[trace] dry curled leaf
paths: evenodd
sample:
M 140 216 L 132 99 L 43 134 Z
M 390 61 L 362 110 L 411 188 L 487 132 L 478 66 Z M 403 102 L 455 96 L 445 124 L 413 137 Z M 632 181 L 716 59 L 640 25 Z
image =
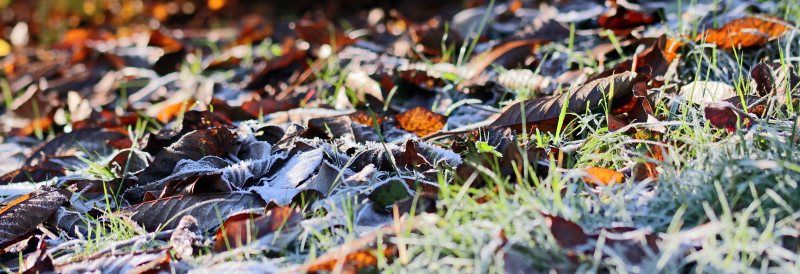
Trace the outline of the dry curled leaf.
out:
M 542 40 L 518 40 L 516 41 L 511 41 L 494 48 L 486 53 L 474 57 L 467 66 L 469 73 L 473 76 L 481 74 L 488 68 L 493 65 L 495 65 L 507 68 L 514 68 L 521 64 L 525 64 L 525 59 L 529 57 L 537 46 L 546 43 Z
M 249 244 L 267 235 L 282 231 L 290 230 L 302 220 L 302 214 L 295 208 L 288 206 L 286 207 L 277 207 L 269 210 L 263 214 L 251 212 L 247 212 L 234 215 L 228 218 L 217 231 L 215 235 L 215 239 L 214 252 L 220 252 L 238 248 Z M 285 234 L 279 236 L 286 236 Z
M 440 130 L 444 127 L 447 120 L 446 116 L 432 112 L 422 107 L 416 107 L 406 111 L 395 116 L 399 127 L 407 131 L 412 132 L 421 137 L 427 136 Z
M 495 127 L 520 127 L 524 124 L 528 127 L 534 127 L 544 131 L 554 131 L 557 126 L 557 121 L 566 103 L 566 113 L 571 114 L 581 114 L 595 109 L 601 105 L 601 101 L 609 99 L 608 96 L 613 88 L 612 104 L 617 103 L 628 103 L 633 93 L 634 84 L 643 81 L 643 75 L 627 71 L 602 78 L 594 80 L 560 95 L 538 98 L 514 104 L 506 109 L 490 126 Z M 570 114 L 567 118 L 572 118 Z
M 773 17 L 751 16 L 733 20 L 722 27 L 718 29 L 710 29 L 695 38 L 696 42 L 704 40 L 708 43 L 714 44 L 721 49 L 746 48 L 763 45 L 768 41 L 779 37 L 789 30 L 788 23 Z
M 624 174 L 620 172 L 606 168 L 596 167 L 590 167 L 585 170 L 588 175 L 583 177 L 583 181 L 589 184 L 594 185 L 608 185 L 622 182 L 624 179 Z
M 712 103 L 705 106 L 704 110 L 706 118 L 715 128 L 725 129 L 729 132 L 733 132 L 741 126 L 747 128 L 753 123 L 750 117 L 744 115 L 737 110 L 736 106 L 726 101 Z
M 398 252 L 398 247 L 387 240 L 384 235 L 384 247 L 380 249 L 376 247 L 376 240 L 382 234 L 386 234 L 392 231 L 390 227 L 382 227 L 373 232 L 328 251 L 327 253 L 315 259 L 303 266 L 297 271 L 308 272 L 320 272 L 324 271 L 329 272 L 334 271 L 338 269 L 345 270 L 350 273 L 354 273 L 359 270 L 377 265 L 379 255 L 390 260 L 396 256 Z

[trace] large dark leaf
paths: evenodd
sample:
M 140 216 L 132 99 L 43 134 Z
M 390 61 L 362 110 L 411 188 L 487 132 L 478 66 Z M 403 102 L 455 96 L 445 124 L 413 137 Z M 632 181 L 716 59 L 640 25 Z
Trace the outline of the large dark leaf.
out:
M 150 231 L 160 228 L 169 229 L 176 227 L 182 216 L 190 215 L 196 218 L 201 231 L 209 231 L 219 226 L 231 214 L 245 210 L 263 208 L 266 204 L 257 195 L 246 193 L 215 193 L 213 194 L 200 194 L 188 196 L 174 196 L 143 203 L 126 208 L 122 211 L 132 214 L 131 218 Z
M 180 160 L 198 160 L 205 156 L 221 156 L 227 154 L 230 150 L 235 138 L 229 130 L 224 128 L 199 129 L 185 135 L 175 143 L 159 152 L 154 158 L 153 162 L 144 170 L 139 175 L 139 184 L 143 186 L 156 182 L 172 174 L 175 167 Z M 142 189 L 140 187 L 131 189 L 125 192 L 125 197 L 129 202 L 134 203 L 141 201 L 147 189 Z
M 600 228 L 606 234 L 587 234 L 580 225 L 561 217 L 545 214 L 543 214 L 547 225 L 559 246 L 568 250 L 584 252 L 586 254 L 593 254 L 596 249 L 600 248 L 598 241 L 601 235 L 605 235 L 603 252 L 603 256 L 614 256 L 622 258 L 631 263 L 639 263 L 651 254 L 659 252 L 657 242 L 660 238 L 645 230 L 640 230 L 630 227 L 620 227 Z
M 37 226 L 45 221 L 66 201 L 66 197 L 54 189 L 46 188 L 18 197 L 14 200 L 7 203 L 4 207 L 0 209 L 0 247 L 5 247 L 19 239 L 34 230 Z
M 130 146 L 130 141 L 128 138 L 127 131 L 121 128 L 109 128 L 107 129 L 93 128 L 77 130 L 58 136 L 37 149 L 31 155 L 26 161 L 26 165 L 30 165 L 39 163 L 50 157 L 59 156 L 73 156 L 79 153 L 86 153 L 93 157 L 100 155 L 110 155 L 115 147 L 120 149 L 120 143 L 123 147 Z
M 626 71 L 622 73 L 612 75 L 608 77 L 594 80 L 561 95 L 539 98 L 517 103 L 506 109 L 490 126 L 495 127 L 522 127 L 524 118 L 526 127 L 534 127 L 546 131 L 555 130 L 559 116 L 565 103 L 567 113 L 573 113 L 580 114 L 594 110 L 601 106 L 603 100 L 609 100 L 608 95 L 613 90 L 612 104 L 627 103 L 632 94 L 634 84 L 644 80 L 644 75 Z

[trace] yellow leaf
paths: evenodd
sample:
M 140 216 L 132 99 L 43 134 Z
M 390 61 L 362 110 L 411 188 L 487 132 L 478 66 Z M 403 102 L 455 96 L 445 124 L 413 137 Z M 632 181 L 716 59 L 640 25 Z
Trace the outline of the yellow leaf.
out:
M 2 39 L 0 39 L 0 57 L 8 55 L 11 51 L 11 47 L 9 43 Z

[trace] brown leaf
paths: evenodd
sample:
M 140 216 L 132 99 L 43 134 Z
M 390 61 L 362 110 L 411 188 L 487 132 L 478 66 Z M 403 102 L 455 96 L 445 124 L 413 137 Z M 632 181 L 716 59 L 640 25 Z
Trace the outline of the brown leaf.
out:
M 646 76 L 648 81 L 651 80 L 660 83 L 659 77 L 664 75 L 667 71 L 672 60 L 668 56 L 675 55 L 681 46 L 678 44 L 670 43 L 664 35 L 658 38 L 647 48 L 630 60 L 618 64 L 612 68 L 590 77 L 588 81 L 592 81 L 598 79 L 608 77 L 614 74 L 621 73 L 627 71 L 633 71 Z M 676 58 L 673 56 L 671 58 Z
M 520 62 L 524 62 L 525 58 L 531 56 L 536 46 L 543 44 L 547 41 L 539 40 L 517 40 L 515 41 L 508 42 L 494 48 L 488 52 L 474 57 L 467 66 L 470 74 L 474 76 L 481 74 L 484 70 L 490 66 L 495 65 L 507 68 L 513 68 L 519 66 Z
M 563 248 L 571 249 L 588 243 L 590 238 L 589 237 L 580 226 L 575 223 L 558 216 L 543 214 L 545 218 L 545 222 L 559 246 Z
M 42 182 L 56 177 L 66 175 L 66 170 L 61 164 L 50 161 L 45 161 L 35 165 L 27 165 L 15 170 L 9 172 L 0 176 L 0 185 L 4 185 L 10 183 L 31 181 L 29 182 Z
M 612 237 L 608 237 L 604 240 L 605 244 L 604 246 L 611 250 L 602 249 L 603 256 L 616 255 L 634 264 L 639 263 L 648 256 L 648 251 L 654 253 L 659 252 L 657 241 L 661 238 L 646 231 L 640 231 L 635 228 L 629 227 L 612 227 L 610 228 L 600 228 L 607 233 L 616 234 Z M 597 242 L 600 237 L 600 234 L 587 234 L 578 224 L 557 216 L 548 215 L 543 213 L 546 223 L 558 244 L 563 248 L 570 250 L 570 252 L 581 252 L 585 254 L 593 254 L 598 249 Z
M 772 70 L 765 62 L 761 62 L 752 69 L 750 73 L 752 78 L 756 83 L 756 90 L 758 96 L 765 96 L 771 93 L 775 88 L 775 81 Z
M 398 123 L 398 126 L 404 130 L 414 133 L 418 136 L 423 137 L 439 131 L 445 126 L 447 120 L 446 116 L 435 113 L 421 107 L 416 107 L 394 116 Z
M 244 246 L 265 236 L 279 231 L 283 231 L 291 229 L 299 224 L 302 219 L 302 214 L 297 209 L 288 206 L 286 207 L 277 207 L 269 210 L 264 214 L 250 212 L 237 214 L 228 218 L 217 231 L 215 235 L 215 239 L 214 252 L 220 252 Z
M 744 116 L 740 116 L 739 112 L 735 111 L 736 107 L 732 104 L 724 101 L 722 102 L 712 103 L 705 106 L 704 110 L 706 118 L 715 128 L 725 129 L 729 132 L 734 132 L 740 125 L 744 127 L 749 127 L 752 122 L 749 117 Z
M 704 38 L 707 43 L 715 44 L 718 47 L 724 49 L 731 49 L 735 47 L 746 48 L 763 45 L 768 41 L 779 37 L 789 30 L 788 23 L 774 17 L 750 16 L 731 21 L 719 29 L 711 29 L 695 37 L 695 41 L 702 41 Z
M 10 202 L 0 209 L 0 248 L 4 248 L 31 232 L 40 224 L 47 220 L 66 200 L 66 197 L 54 189 L 44 188 L 17 198 Z
M 614 30 L 615 34 L 626 34 L 630 33 L 631 29 L 642 26 L 652 24 L 656 21 L 656 18 L 652 15 L 643 12 L 631 10 L 621 6 L 614 4 L 614 6 L 607 12 L 601 15 L 598 19 L 599 26 L 606 29 Z
M 127 130 L 120 128 L 90 128 L 88 129 L 82 129 L 59 135 L 34 151 L 25 163 L 28 165 L 39 163 L 49 158 L 55 157 L 74 156 L 79 152 L 86 152 L 95 156 L 100 155 L 104 156 L 109 155 L 114 151 L 114 143 L 129 139 Z
M 309 67 L 306 61 L 308 57 L 308 51 L 298 49 L 295 40 L 287 38 L 283 43 L 282 55 L 265 61 L 254 66 L 256 73 L 251 76 L 249 82 L 246 84 L 244 89 L 249 90 L 261 89 L 266 85 L 275 83 L 284 80 L 296 72 L 305 70 Z
M 566 108 L 567 113 L 574 113 L 581 114 L 587 111 L 592 111 L 600 106 L 602 100 L 606 100 L 613 86 L 612 105 L 620 102 L 627 103 L 633 92 L 633 87 L 635 83 L 643 81 L 643 75 L 627 71 L 622 73 L 616 74 L 589 82 L 560 95 L 538 98 L 517 103 L 506 109 L 490 126 L 495 127 L 523 127 L 523 117 L 526 126 L 546 131 L 554 131 L 557 126 L 557 121 L 564 105 L 568 104 Z M 572 118 L 568 114 L 566 118 Z
M 152 32 L 151 32 L 149 41 L 148 45 L 162 48 L 165 53 L 171 53 L 182 50 L 184 47 L 182 43 L 178 40 L 166 34 L 164 30 L 157 30 Z
M 152 163 L 138 176 L 140 184 L 146 185 L 161 179 L 173 173 L 174 166 L 181 160 L 198 160 L 205 156 L 221 156 L 229 152 L 232 144 L 235 140 L 234 136 L 227 128 L 213 128 L 209 129 L 202 129 L 193 131 L 181 137 L 178 141 L 166 148 L 158 152 L 155 156 Z M 144 193 L 136 192 L 132 189 L 125 193 L 126 198 L 133 202 L 141 201 Z

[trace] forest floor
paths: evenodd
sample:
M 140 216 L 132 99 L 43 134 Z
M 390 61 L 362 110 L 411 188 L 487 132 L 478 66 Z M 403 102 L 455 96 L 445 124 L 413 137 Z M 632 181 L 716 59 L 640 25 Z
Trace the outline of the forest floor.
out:
M 34 273 L 196 273 L 409 272 L 536 273 L 540 272 L 701 273 L 800 273 L 800 115 L 800 3 L 796 1 L 555 1 L 444 1 L 424 4 L 413 1 L 298 1 L 291 3 L 251 3 L 242 0 L 174 1 L 69 0 L 65 1 L 0 1 L 0 142 L 0 271 Z

